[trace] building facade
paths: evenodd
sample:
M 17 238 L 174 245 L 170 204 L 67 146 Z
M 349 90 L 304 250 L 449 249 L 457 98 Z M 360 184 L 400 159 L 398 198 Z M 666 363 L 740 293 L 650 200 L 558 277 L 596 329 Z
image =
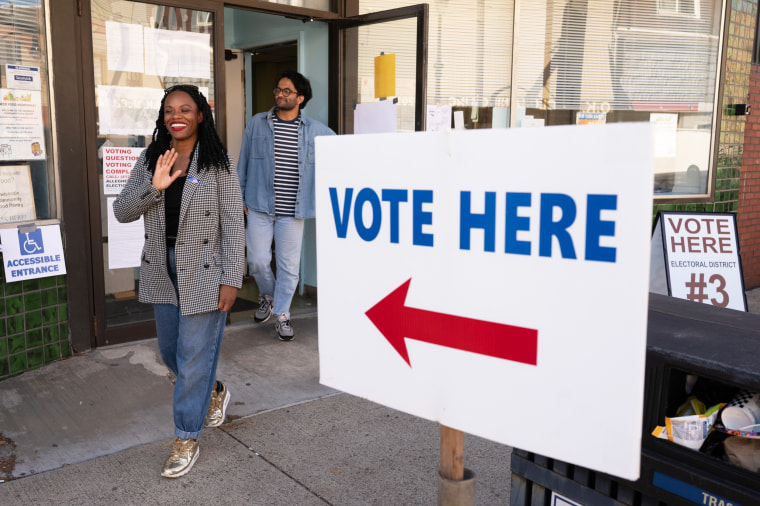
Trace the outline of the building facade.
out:
M 0 0 L 0 207 L 1 231 L 58 226 L 62 238 L 67 274 L 13 281 L 0 274 L 0 380 L 95 347 L 153 336 L 152 310 L 136 302 L 140 230 L 121 228 L 109 215 L 110 203 L 118 192 L 122 170 L 149 142 L 163 88 L 179 83 L 195 84 L 208 94 L 219 130 L 233 156 L 239 151 L 245 121 L 253 114 L 271 107 L 271 79 L 284 67 L 295 67 L 310 78 L 316 94 L 305 113 L 330 125 L 337 133 L 352 133 L 354 105 L 374 101 L 374 56 L 395 53 L 398 131 L 426 130 L 427 108 L 461 118 L 465 128 L 521 128 L 573 124 L 643 121 L 654 123 L 656 135 L 653 216 L 658 210 L 737 212 L 747 289 L 760 285 L 760 205 L 755 194 L 760 176 L 760 128 L 746 112 L 755 99 L 752 60 L 758 1 L 714 0 L 513 0 L 433 0 L 423 5 L 401 0 L 206 0 Z M 307 225 L 302 272 L 303 285 L 317 287 L 313 224 Z M 243 310 L 256 303 L 256 288 L 249 280 L 240 297 Z
M 739 188 L 738 219 L 739 233 L 741 241 L 742 258 L 745 284 L 749 287 L 760 286 L 760 206 L 758 206 L 757 196 L 760 192 L 760 116 L 757 112 L 760 108 L 760 48 L 756 24 L 754 42 L 752 47 L 751 68 L 748 83 L 749 88 L 748 103 L 750 110 L 754 109 L 755 115 L 749 115 L 746 119 L 744 137 L 742 146 Z

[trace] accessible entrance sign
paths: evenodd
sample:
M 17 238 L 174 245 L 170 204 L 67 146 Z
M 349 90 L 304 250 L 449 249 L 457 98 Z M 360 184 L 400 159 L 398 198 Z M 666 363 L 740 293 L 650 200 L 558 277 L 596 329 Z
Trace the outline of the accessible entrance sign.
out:
M 66 274 L 66 268 L 59 224 L 37 227 L 33 224 L 14 228 L 0 230 L 0 240 L 3 250 L 3 263 L 6 282 L 12 282 Z
M 633 480 L 639 473 L 647 319 L 652 192 L 652 130 L 648 124 L 620 124 L 588 127 L 462 131 L 320 137 L 316 141 L 316 181 L 320 378 L 323 384 L 471 434 Z

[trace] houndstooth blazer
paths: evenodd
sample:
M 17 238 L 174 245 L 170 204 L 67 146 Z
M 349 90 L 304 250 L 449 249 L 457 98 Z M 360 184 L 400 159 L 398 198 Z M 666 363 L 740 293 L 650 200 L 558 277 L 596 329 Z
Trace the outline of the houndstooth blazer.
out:
M 124 188 L 114 202 L 114 214 L 119 223 L 132 222 L 144 216 L 145 241 L 140 268 L 139 300 L 146 303 L 179 305 L 182 315 L 200 314 L 218 309 L 219 286 L 222 284 L 241 288 L 245 264 L 244 214 L 241 193 L 233 159 L 228 172 L 224 168 L 198 171 L 198 155 L 196 147 L 187 175 L 182 196 L 177 237 L 175 247 L 179 301 L 168 274 L 166 238 L 164 193 L 153 186 L 144 151 L 136 163 Z

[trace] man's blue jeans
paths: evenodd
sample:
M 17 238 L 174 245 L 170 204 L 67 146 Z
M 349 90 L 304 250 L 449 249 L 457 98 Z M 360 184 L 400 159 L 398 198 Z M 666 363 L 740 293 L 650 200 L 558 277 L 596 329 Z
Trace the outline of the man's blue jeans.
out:
M 271 216 L 265 213 L 249 210 L 247 219 L 248 223 L 246 231 L 247 251 L 247 259 L 250 271 L 256 281 L 260 295 L 269 295 L 273 300 L 273 312 L 277 315 L 285 314 L 289 319 L 290 315 L 290 305 L 298 283 L 303 236 L 304 220 L 286 216 Z M 275 246 L 276 278 L 271 268 L 272 244 L 273 238 Z
M 199 437 L 205 421 L 211 394 L 216 378 L 216 371 L 219 358 L 226 317 L 226 313 L 217 311 L 182 317 L 179 307 L 169 304 L 154 304 L 154 309 L 160 354 L 164 363 L 177 377 L 174 393 L 173 407 L 176 436 L 185 439 L 194 439 Z M 174 247 L 169 247 L 167 253 L 167 265 L 170 277 L 176 288 L 176 263 Z

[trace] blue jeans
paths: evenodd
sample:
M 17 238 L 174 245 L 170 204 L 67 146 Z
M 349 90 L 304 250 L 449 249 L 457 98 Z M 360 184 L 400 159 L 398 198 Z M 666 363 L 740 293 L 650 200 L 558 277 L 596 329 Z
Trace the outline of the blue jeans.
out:
M 298 284 L 304 224 L 304 220 L 286 216 L 271 216 L 265 213 L 249 210 L 247 219 L 248 223 L 246 231 L 247 259 L 250 271 L 256 281 L 260 295 L 267 295 L 273 298 L 273 312 L 277 315 L 285 314 L 289 319 L 291 302 Z M 275 261 L 277 274 L 276 278 L 271 268 L 272 244 L 273 238 L 275 245 Z
M 164 363 L 177 377 L 174 393 L 173 410 L 176 436 L 185 439 L 199 437 L 205 421 L 211 394 L 216 378 L 216 371 L 219 358 L 226 317 L 226 313 L 217 311 L 182 317 L 179 307 L 171 304 L 154 304 L 154 309 L 160 354 Z M 174 247 L 167 247 L 167 266 L 170 277 L 176 288 L 176 261 Z

